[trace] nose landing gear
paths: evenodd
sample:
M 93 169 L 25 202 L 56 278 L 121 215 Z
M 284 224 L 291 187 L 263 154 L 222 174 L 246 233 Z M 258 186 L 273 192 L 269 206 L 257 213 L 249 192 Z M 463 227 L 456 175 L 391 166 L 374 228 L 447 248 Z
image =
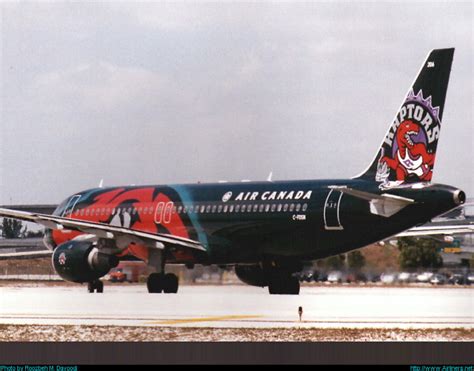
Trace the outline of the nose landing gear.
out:
M 103 293 L 104 286 L 102 281 L 98 280 L 94 280 L 96 281 L 88 282 L 88 292 L 91 293 L 97 292 L 98 293 Z

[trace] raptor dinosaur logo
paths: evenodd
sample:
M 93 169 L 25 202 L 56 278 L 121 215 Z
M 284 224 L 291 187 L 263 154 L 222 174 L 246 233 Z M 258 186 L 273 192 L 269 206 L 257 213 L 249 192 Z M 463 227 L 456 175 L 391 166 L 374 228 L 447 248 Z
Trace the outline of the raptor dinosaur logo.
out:
M 436 151 L 436 147 L 440 131 L 439 107 L 432 107 L 431 96 L 424 98 L 421 90 L 415 95 L 411 90 L 396 117 L 392 126 L 384 141 L 378 163 L 376 180 L 385 183 L 392 181 L 401 182 L 420 181 L 427 181 L 431 180 Z

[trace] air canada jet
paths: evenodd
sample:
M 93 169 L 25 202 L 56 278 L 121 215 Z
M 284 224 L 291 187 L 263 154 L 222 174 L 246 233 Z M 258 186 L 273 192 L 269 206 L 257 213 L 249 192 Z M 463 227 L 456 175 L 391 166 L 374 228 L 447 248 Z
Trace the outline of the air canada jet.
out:
M 65 280 L 80 283 L 88 283 L 88 292 L 103 292 L 103 285 L 100 279 L 122 260 L 141 259 L 156 270 L 148 276 L 147 287 L 150 293 L 177 293 L 178 277 L 165 271 L 166 264 L 184 264 L 190 268 L 196 264 L 233 266 L 237 275 L 244 283 L 268 288 L 270 294 L 299 294 L 300 288 L 294 273 L 300 271 L 304 263 L 357 249 L 392 236 L 419 225 L 464 203 L 466 194 L 456 187 L 431 183 L 454 48 L 431 51 L 405 97 L 370 165 L 361 174 L 349 179 L 281 181 L 137 186 L 96 188 L 76 193 L 64 200 L 51 215 L 1 208 L 0 216 L 38 223 L 46 227 L 44 243 L 52 252 L 52 263 L 57 273 Z

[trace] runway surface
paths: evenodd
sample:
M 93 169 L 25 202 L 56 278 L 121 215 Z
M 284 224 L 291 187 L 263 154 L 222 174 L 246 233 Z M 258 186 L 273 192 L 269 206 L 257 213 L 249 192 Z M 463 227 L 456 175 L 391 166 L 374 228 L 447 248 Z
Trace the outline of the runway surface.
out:
M 329 286 L 303 287 L 299 296 L 270 296 L 267 290 L 248 286 L 181 286 L 178 294 L 148 294 L 145 286 L 133 285 L 106 285 L 104 294 L 89 294 L 84 286 L 72 286 L 30 287 L 0 286 L 0 324 L 102 325 L 121 326 L 243 328 L 291 328 L 295 327 L 324 328 L 474 328 L 474 288 L 418 288 L 352 287 Z M 303 306 L 303 322 L 298 321 L 298 306 Z

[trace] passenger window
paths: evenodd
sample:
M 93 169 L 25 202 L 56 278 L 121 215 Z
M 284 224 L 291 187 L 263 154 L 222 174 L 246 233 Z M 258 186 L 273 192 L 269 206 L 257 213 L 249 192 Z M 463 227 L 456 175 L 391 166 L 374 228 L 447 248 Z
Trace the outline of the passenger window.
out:
M 185 205 L 183 210 L 184 210 L 185 215 L 188 211 L 188 207 L 189 206 Z
M 87 217 L 88 215 L 89 217 L 90 210 L 88 209 L 87 208 L 85 213 Z
M 206 213 L 210 213 L 211 209 L 211 205 L 207 205 L 206 209 Z
M 176 206 L 173 206 L 172 210 L 172 214 L 176 214 L 177 208 Z
M 234 210 L 234 206 L 232 203 L 229 207 L 229 212 L 231 212 L 231 214 Z
M 296 204 L 296 212 L 299 212 L 301 208 L 301 204 L 297 203 L 299 204 Z
M 290 204 L 289 211 L 292 212 L 293 212 L 295 206 L 292 202 L 292 204 Z
M 259 208 L 259 212 L 263 212 L 264 208 L 264 204 L 260 204 Z
M 284 204 L 283 209 L 284 212 L 287 212 L 288 210 L 288 204 Z
M 204 213 L 205 209 L 205 207 L 203 204 L 200 209 L 200 212 L 203 213 Z
M 214 204 L 212 207 L 212 213 L 215 213 L 217 208 L 217 205 Z
M 241 211 L 244 212 L 245 212 L 246 208 L 246 205 L 245 204 L 241 206 Z
M 222 211 L 222 205 L 218 205 L 218 213 L 221 213 Z
M 270 204 L 266 204 L 265 207 L 265 212 L 267 212 L 268 213 L 270 209 Z
M 272 204 L 271 207 L 271 212 L 274 212 L 276 209 L 276 204 Z
M 304 212 L 307 210 L 308 206 L 309 205 L 305 203 L 304 205 L 303 203 L 302 210 Z
M 240 204 L 237 204 L 235 207 L 235 211 L 238 212 L 240 211 Z
M 178 214 L 181 214 L 182 210 L 183 209 L 181 205 L 178 207 Z
M 228 204 L 224 205 L 223 210 L 224 213 L 227 213 L 228 209 L 228 205 L 226 205 Z
M 278 204 L 277 210 L 279 213 L 282 209 L 282 204 Z
M 247 212 L 252 212 L 252 205 L 248 205 L 247 208 Z M 255 208 L 254 206 L 254 210 L 255 212 Z

